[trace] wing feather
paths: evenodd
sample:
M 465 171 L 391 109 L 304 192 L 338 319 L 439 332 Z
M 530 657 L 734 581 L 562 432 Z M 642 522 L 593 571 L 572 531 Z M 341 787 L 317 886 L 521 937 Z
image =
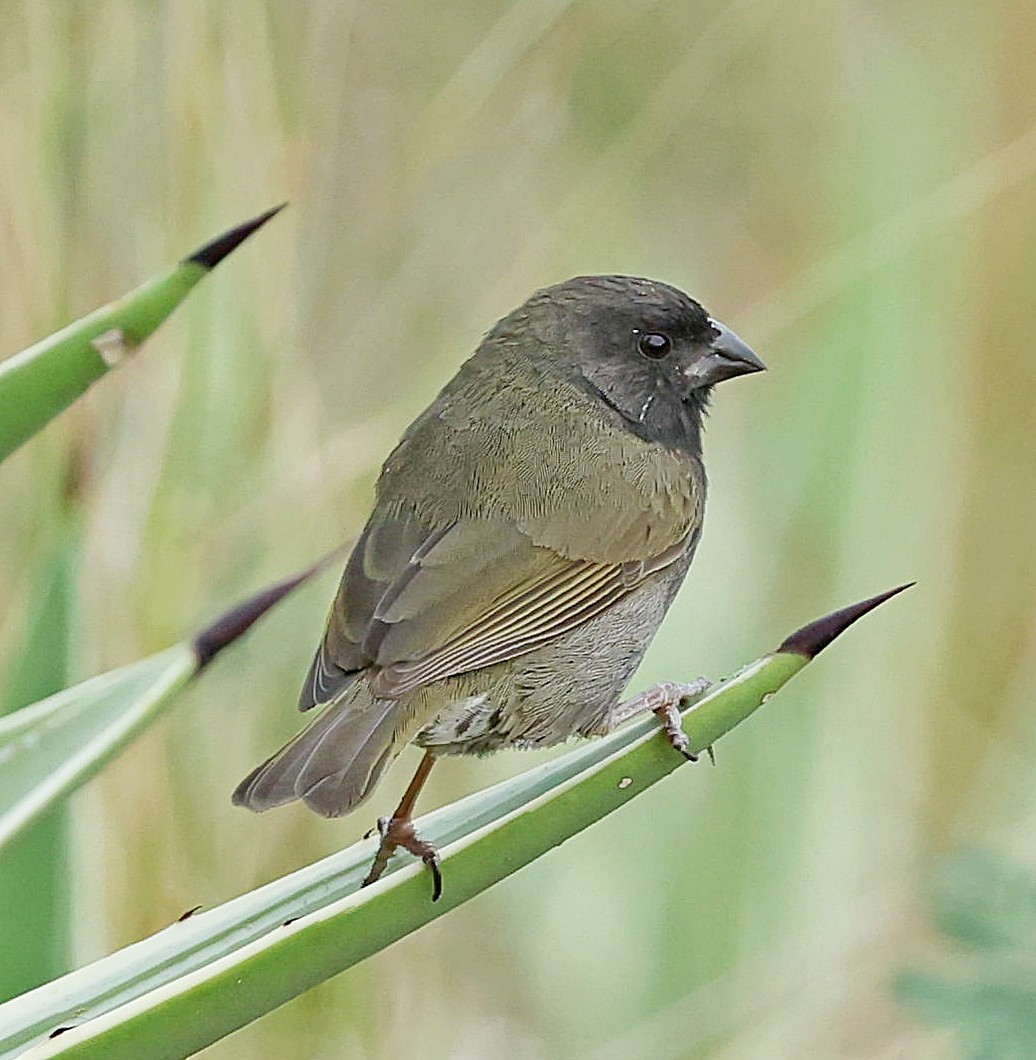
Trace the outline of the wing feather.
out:
M 689 534 L 649 558 L 620 564 L 568 558 L 535 543 L 513 520 L 461 520 L 441 528 L 422 527 L 413 512 L 376 510 L 347 565 L 322 643 L 313 661 L 300 704 L 302 708 L 334 698 L 362 671 L 368 672 L 376 696 L 393 699 L 431 682 L 481 668 L 530 652 L 609 608 L 652 574 L 681 558 L 693 544 Z
M 409 664 L 396 664 L 379 672 L 374 681 L 376 692 L 388 696 L 398 696 L 430 682 L 478 669 L 528 653 L 584 623 L 622 599 L 631 589 L 613 580 L 602 585 L 597 592 L 583 600 L 577 606 L 557 609 L 553 613 L 536 616 L 536 620 L 515 631 L 507 631 L 494 637 L 491 630 L 478 630 L 468 640 Z

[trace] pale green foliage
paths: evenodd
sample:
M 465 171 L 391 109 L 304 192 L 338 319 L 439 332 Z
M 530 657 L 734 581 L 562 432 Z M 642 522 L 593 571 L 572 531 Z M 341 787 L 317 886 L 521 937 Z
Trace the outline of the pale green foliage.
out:
M 0 719 L 0 849 L 47 808 L 84 782 L 163 710 L 198 668 L 191 644 L 184 643 L 128 666 L 100 675 Z
M 896 983 L 897 993 L 920 1018 L 934 1026 L 954 1028 L 965 1060 L 1024 1060 L 1036 1054 L 1036 876 L 1017 865 L 979 850 L 965 850 L 947 861 L 933 881 L 930 898 L 932 918 L 946 940 L 945 970 L 938 973 L 913 970 L 902 973 Z

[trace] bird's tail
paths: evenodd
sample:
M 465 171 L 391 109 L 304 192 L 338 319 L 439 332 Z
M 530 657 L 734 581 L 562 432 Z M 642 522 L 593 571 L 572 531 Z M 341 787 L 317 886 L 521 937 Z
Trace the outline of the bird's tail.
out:
M 258 813 L 300 798 L 321 816 L 334 817 L 348 813 L 368 798 L 385 770 L 402 745 L 398 738 L 402 709 L 399 700 L 370 698 L 365 688 L 352 685 L 340 699 L 331 702 L 313 722 L 280 750 L 250 773 L 238 786 L 232 796 L 232 802 Z

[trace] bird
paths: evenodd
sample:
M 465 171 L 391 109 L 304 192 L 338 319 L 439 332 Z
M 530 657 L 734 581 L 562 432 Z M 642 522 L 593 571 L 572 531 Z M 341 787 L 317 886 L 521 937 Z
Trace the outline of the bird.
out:
M 411 424 L 380 470 L 372 513 L 352 549 L 300 696 L 299 710 L 319 709 L 316 719 L 239 783 L 232 801 L 257 813 L 297 800 L 325 818 L 349 814 L 368 799 L 393 760 L 411 742 L 425 754 L 395 813 L 378 821 L 381 842 L 364 886 L 377 880 L 400 847 L 424 861 L 433 874 L 433 901 L 443 893 L 438 852 L 413 827 L 414 803 L 439 757 L 551 746 L 571 738 L 603 736 L 637 713 L 653 710 L 674 749 L 693 759 L 679 722 L 679 705 L 704 687 L 667 681 L 625 702 L 620 698 L 682 583 L 701 537 L 707 486 L 702 447 L 703 422 L 715 384 L 766 368 L 747 344 L 682 290 L 661 281 L 622 275 L 579 276 L 542 289 L 496 323 L 426 410 Z

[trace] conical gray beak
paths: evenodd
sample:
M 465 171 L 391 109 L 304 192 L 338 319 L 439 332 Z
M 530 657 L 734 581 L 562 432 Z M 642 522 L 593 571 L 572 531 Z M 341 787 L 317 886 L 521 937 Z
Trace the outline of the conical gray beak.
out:
M 688 368 L 685 374 L 688 382 L 693 387 L 710 386 L 734 377 L 766 370 L 766 366 L 750 347 L 734 332 L 718 321 L 710 320 L 711 324 L 718 334 L 712 339 L 703 355 Z

